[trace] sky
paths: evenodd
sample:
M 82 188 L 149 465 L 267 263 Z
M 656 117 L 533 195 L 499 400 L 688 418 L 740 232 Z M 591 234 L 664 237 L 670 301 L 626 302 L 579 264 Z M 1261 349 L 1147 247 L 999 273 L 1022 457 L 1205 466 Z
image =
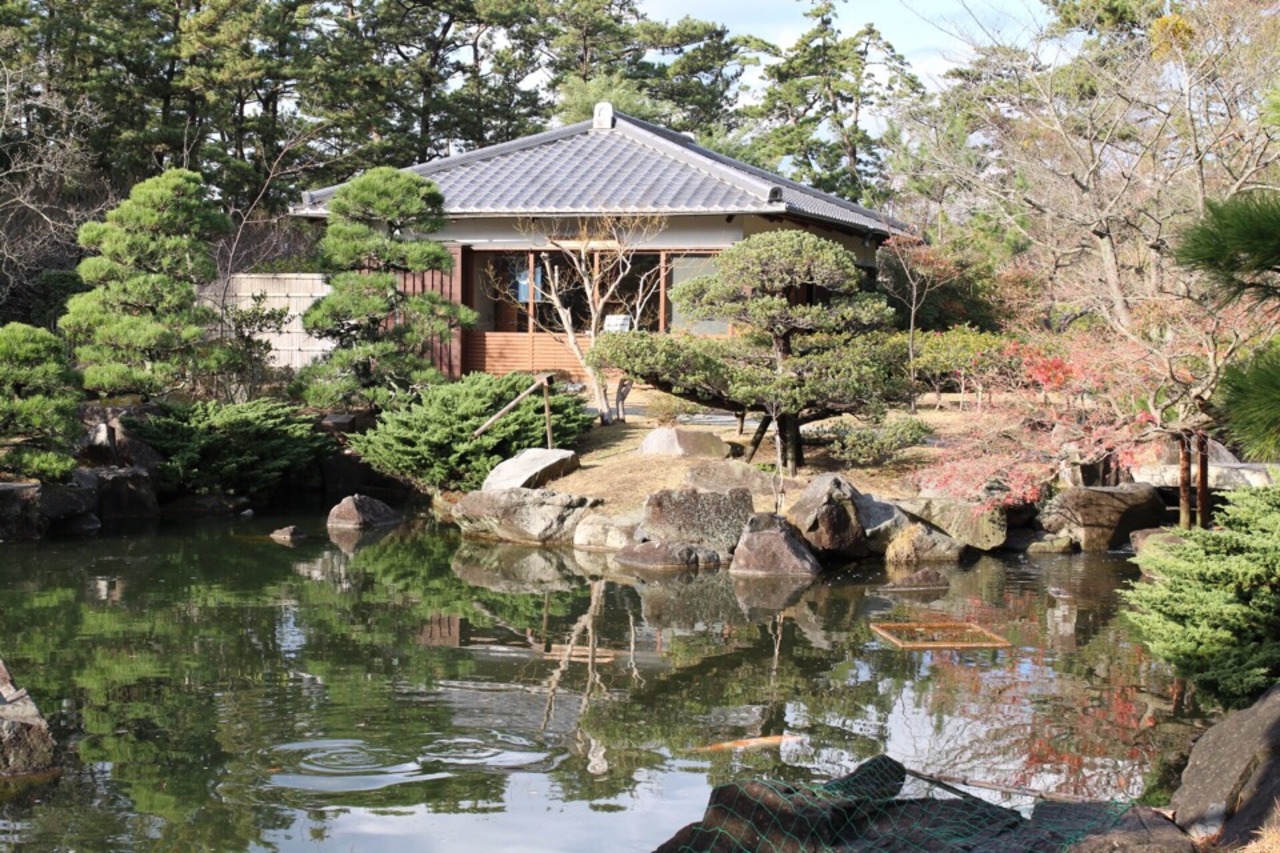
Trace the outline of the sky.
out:
M 1041 11 L 1039 0 L 881 0 L 871 3 L 854 0 L 837 0 L 837 23 L 842 33 L 850 35 L 867 23 L 873 23 L 898 52 L 904 55 L 921 81 L 931 88 L 938 88 L 943 71 L 965 60 L 965 37 L 980 33 L 982 28 L 990 28 L 1015 39 Z M 686 15 L 727 25 L 733 34 L 754 34 L 782 47 L 790 46 L 812 23 L 803 14 L 811 5 L 803 0 L 655 0 L 640 0 L 640 8 L 652 19 L 674 21 Z

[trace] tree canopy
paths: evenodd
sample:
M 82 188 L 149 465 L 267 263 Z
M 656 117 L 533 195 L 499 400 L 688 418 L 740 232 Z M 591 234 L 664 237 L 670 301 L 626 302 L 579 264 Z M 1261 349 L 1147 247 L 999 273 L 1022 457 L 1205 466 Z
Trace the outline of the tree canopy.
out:
M 416 175 L 389 167 L 378 167 L 343 185 L 329 204 L 330 218 L 320 247 L 331 265 L 343 270 L 330 278 L 331 292 L 313 304 L 303 315 L 304 327 L 313 334 L 333 341 L 335 349 L 299 372 L 297 390 L 310 405 L 329 407 L 385 407 L 398 397 L 410 399 L 417 389 L 443 378 L 430 359 L 432 343 L 459 326 L 473 321 L 475 312 L 429 291 L 414 295 L 401 286 L 403 274 L 449 271 L 453 258 L 441 244 L 417 237 L 441 228 L 443 196 L 432 183 Z

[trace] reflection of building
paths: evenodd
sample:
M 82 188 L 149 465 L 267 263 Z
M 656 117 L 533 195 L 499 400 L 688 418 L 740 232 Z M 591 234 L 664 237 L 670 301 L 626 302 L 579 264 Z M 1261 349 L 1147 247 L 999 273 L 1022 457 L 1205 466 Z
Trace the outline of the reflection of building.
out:
M 440 647 L 461 647 L 466 645 L 470 630 L 470 625 L 466 620 L 458 616 L 444 615 L 438 614 L 431 617 L 423 626 L 418 636 L 419 643 L 425 646 Z

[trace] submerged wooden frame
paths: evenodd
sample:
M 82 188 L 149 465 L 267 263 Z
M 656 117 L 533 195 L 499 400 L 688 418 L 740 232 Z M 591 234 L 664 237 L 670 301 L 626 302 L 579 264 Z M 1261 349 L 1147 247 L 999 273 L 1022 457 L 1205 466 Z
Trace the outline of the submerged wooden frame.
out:
M 954 621 L 937 621 L 933 622 L 909 622 L 869 623 L 872 631 L 898 648 L 909 651 L 932 650 L 997 649 L 1011 647 L 1012 643 L 1007 639 L 985 628 L 971 623 Z M 928 632 L 934 639 L 914 640 L 898 634 L 918 634 Z M 936 639 L 938 635 L 949 633 L 959 635 L 956 640 Z M 960 639 L 971 635 L 977 635 L 985 639 L 976 640 Z

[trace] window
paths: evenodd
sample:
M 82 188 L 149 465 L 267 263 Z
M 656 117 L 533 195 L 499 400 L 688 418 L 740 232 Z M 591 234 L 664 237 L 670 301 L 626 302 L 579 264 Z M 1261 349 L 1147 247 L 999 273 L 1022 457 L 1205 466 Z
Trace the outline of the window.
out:
M 702 276 L 714 275 L 716 271 L 715 255 L 685 255 L 671 257 L 671 285 L 673 289 L 678 285 L 688 280 Z M 669 328 L 674 331 L 686 331 L 694 334 L 712 336 L 729 334 L 729 323 L 721 320 L 700 320 L 696 321 L 682 315 L 673 302 L 670 305 L 671 319 Z

